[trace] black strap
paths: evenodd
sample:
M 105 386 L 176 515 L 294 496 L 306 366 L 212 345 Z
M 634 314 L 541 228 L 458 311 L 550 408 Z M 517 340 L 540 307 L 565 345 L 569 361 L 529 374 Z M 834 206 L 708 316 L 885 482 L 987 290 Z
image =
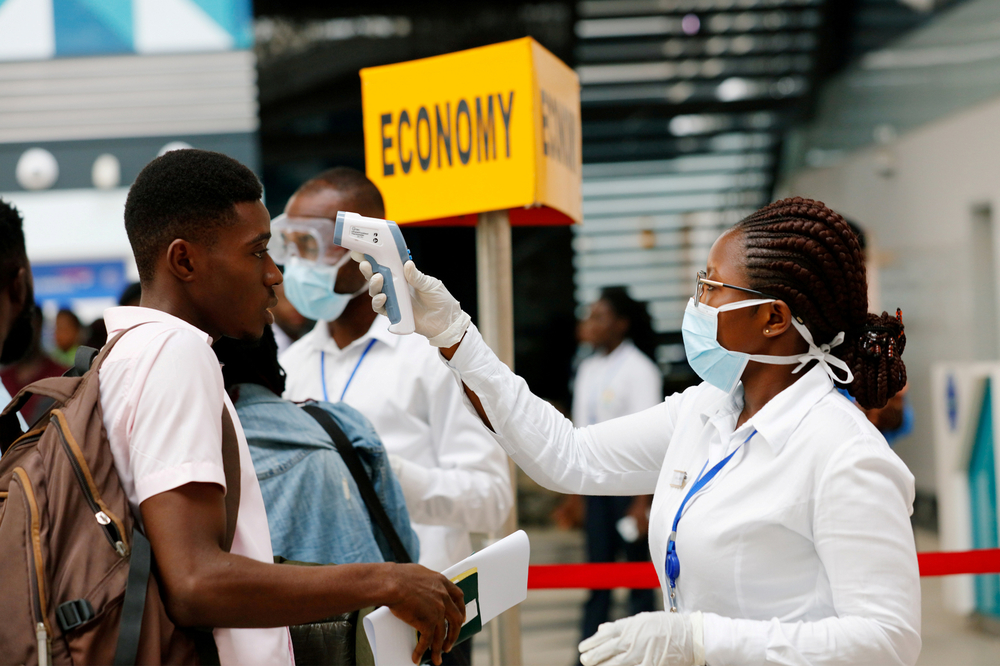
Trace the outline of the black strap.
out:
M 233 421 L 227 407 L 223 404 L 222 415 L 222 453 L 224 473 L 227 489 L 225 500 L 227 525 L 223 548 L 226 552 L 230 551 L 234 539 L 241 495 L 241 480 L 240 455 L 237 437 Z
M 132 666 L 136 663 L 151 563 L 151 549 L 148 540 L 136 529 L 132 531 L 132 548 L 129 565 L 129 570 L 122 610 L 120 626 L 114 661 L 114 666 Z
M 92 366 L 93 362 L 101 351 L 93 347 L 81 346 L 76 349 L 74 364 L 63 376 L 83 376 Z
M 308 404 L 301 407 L 318 422 L 330 436 L 338 451 L 353 477 L 371 517 L 388 541 L 397 563 L 411 563 L 412 559 L 394 528 L 379 499 L 372 483 L 354 447 L 346 435 L 329 413 L 316 404 Z

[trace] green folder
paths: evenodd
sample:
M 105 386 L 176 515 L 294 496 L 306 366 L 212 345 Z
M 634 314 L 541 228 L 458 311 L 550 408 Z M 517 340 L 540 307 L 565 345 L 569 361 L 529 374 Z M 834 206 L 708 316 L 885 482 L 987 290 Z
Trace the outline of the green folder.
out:
M 456 576 L 452 581 L 462 590 L 466 609 L 466 619 L 457 639 L 455 645 L 463 642 L 482 630 L 482 619 L 479 607 L 478 569 L 474 567 Z M 430 663 L 430 652 L 428 649 L 421 661 L 422 664 Z

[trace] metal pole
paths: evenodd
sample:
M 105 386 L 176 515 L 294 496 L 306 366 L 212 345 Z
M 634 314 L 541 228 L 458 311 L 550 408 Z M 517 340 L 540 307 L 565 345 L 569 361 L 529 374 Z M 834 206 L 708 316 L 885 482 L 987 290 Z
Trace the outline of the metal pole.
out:
M 508 211 L 481 212 L 478 217 L 477 241 L 478 327 L 485 341 L 503 362 L 513 369 L 514 363 L 513 303 L 511 236 Z M 519 607 L 514 607 L 500 616 L 491 625 L 491 666 L 518 666 L 522 664 L 522 652 Z M 511 512 L 503 527 L 502 537 L 508 535 L 517 529 L 517 499 L 516 466 L 508 460 L 514 501 Z

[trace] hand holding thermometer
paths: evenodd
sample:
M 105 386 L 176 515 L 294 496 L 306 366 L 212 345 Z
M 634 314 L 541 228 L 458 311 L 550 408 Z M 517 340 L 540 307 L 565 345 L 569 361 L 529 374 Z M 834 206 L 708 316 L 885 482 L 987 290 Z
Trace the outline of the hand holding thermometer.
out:
M 334 244 L 363 254 L 374 272 L 383 275 L 383 293 L 387 296 L 386 311 L 391 323 L 389 331 L 401 335 L 414 333 L 414 320 L 408 284 L 403 274 L 403 264 L 411 259 L 410 254 L 397 224 L 391 221 L 361 216 L 355 213 L 340 211 L 337 216 L 334 234 Z

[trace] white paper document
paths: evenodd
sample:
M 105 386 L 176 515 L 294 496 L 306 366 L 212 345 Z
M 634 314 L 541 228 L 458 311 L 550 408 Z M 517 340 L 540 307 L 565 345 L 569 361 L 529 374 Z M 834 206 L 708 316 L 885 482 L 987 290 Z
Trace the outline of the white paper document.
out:
M 524 531 L 518 531 L 443 571 L 443 575 L 459 584 L 466 593 L 466 625 L 474 623 L 481 627 L 503 612 L 525 600 L 527 593 L 527 579 L 530 548 L 528 538 Z M 395 617 L 386 606 L 376 610 L 364 618 L 364 626 L 377 666 L 397 666 L 412 665 L 411 657 L 417 643 L 417 635 L 414 628 Z M 475 577 L 479 578 L 477 598 L 472 599 L 463 582 L 468 583 Z

